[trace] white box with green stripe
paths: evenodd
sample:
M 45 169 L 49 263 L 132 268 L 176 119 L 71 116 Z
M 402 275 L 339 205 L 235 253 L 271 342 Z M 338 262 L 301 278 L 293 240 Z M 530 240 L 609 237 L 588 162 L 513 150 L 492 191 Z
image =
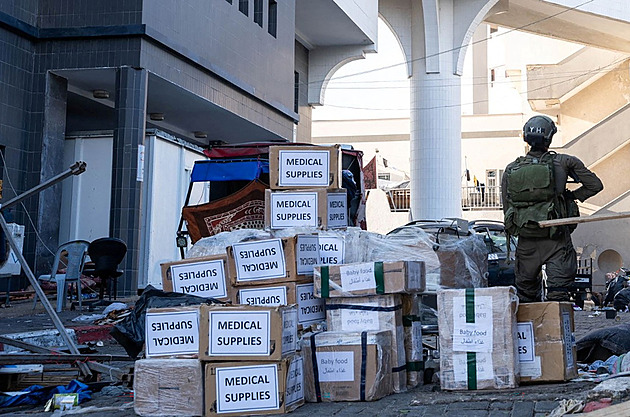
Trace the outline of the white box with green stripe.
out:
M 338 265 L 323 265 L 314 267 L 314 283 L 315 295 L 322 298 L 343 297 L 358 297 L 370 295 L 422 292 L 425 287 L 425 263 L 421 261 L 395 261 L 393 262 L 369 262 Z
M 438 308 L 438 320 L 440 347 L 440 381 L 442 390 L 504 389 L 518 387 L 520 373 L 517 336 L 517 321 L 516 316 L 518 301 L 514 287 L 492 287 L 488 288 L 438 290 L 437 296 Z

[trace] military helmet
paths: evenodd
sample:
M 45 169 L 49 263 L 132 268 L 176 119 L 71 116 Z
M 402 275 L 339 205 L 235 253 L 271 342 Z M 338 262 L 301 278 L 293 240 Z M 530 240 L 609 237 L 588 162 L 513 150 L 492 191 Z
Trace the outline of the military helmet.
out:
M 557 127 L 550 117 L 543 115 L 537 115 L 529 119 L 525 124 L 523 128 L 523 140 L 533 147 L 542 145 L 548 147 L 551 143 L 553 135 L 557 132 Z

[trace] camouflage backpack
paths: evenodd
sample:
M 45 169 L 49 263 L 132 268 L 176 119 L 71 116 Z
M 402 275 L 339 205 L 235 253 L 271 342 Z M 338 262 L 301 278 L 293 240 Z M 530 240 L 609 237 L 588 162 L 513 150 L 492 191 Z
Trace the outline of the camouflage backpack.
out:
M 554 164 L 555 152 L 547 152 L 539 158 L 527 155 L 517 158 L 514 163 L 509 166 L 505 173 L 507 186 L 507 206 L 504 210 L 504 221 L 506 229 L 510 235 L 529 238 L 556 237 L 560 228 L 539 228 L 538 222 L 545 220 L 567 217 L 566 208 L 563 197 L 556 192 L 555 185 Z

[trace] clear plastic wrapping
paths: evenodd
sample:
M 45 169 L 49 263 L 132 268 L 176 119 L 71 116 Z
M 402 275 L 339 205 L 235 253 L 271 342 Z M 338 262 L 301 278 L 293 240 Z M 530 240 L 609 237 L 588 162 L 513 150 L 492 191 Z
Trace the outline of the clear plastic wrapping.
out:
M 186 255 L 186 258 L 196 258 L 209 256 L 226 254 L 226 248 L 232 244 L 242 242 L 242 241 L 268 239 L 273 237 L 269 232 L 257 229 L 241 229 L 228 232 L 222 232 L 216 235 L 200 239 L 189 249 Z
M 518 308 L 518 299 L 514 287 L 492 287 L 475 289 L 439 290 L 437 294 L 440 350 L 440 381 L 442 390 L 490 389 L 504 389 L 517 387 L 520 374 L 518 348 L 516 313 Z
M 220 233 L 197 241 L 188 252 L 186 257 L 191 258 L 221 254 L 225 254 L 227 246 L 244 241 L 277 238 L 288 238 L 302 234 L 317 234 L 321 236 L 338 237 L 342 238 L 345 244 L 344 258 L 342 263 L 378 262 L 408 260 L 424 261 L 426 271 L 427 289 L 434 292 L 438 288 L 478 288 L 487 286 L 487 249 L 481 237 L 475 235 L 449 239 L 441 239 L 438 245 L 434 236 L 427 233 L 419 227 L 406 227 L 398 232 L 386 235 L 365 231 L 355 227 L 336 230 L 320 230 L 316 228 L 299 227 L 267 231 L 254 229 L 243 229 Z
M 203 416 L 203 385 L 202 366 L 200 361 L 193 359 L 144 359 L 135 362 L 134 381 L 134 409 L 137 415 L 150 417 L 159 416 Z
M 328 330 L 333 331 L 349 331 L 384 330 L 392 332 L 392 382 L 394 392 L 399 393 L 407 391 L 407 379 L 405 347 L 405 334 L 403 329 L 402 308 L 403 308 L 401 295 L 379 295 L 367 297 L 335 298 L 326 300 L 326 319 Z
M 366 331 L 364 332 L 332 332 L 310 333 L 305 334 L 301 341 L 301 352 L 304 364 L 305 398 L 307 402 L 315 402 L 319 400 L 326 402 L 339 401 L 370 401 L 377 400 L 392 393 L 391 370 L 391 331 Z M 360 384 L 363 379 L 366 384 Z

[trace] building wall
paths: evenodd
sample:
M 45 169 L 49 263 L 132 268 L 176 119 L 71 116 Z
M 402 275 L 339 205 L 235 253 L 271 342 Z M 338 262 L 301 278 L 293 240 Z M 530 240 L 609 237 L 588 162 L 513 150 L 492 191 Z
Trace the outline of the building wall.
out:
M 31 25 L 37 25 L 39 4 L 42 0 L 4 0 L 0 2 L 0 12 L 5 13 L 10 16 L 12 16 Z
M 295 3 L 291 1 L 277 1 L 277 33 L 276 38 L 268 33 L 267 18 L 268 0 L 263 0 L 263 27 L 254 22 L 253 0 L 249 1 L 248 17 L 239 11 L 239 1 L 213 0 L 179 0 L 176 8 L 171 0 L 143 0 L 143 21 L 147 26 L 147 34 L 159 37 L 161 41 L 195 59 L 197 63 L 228 79 L 262 100 L 284 106 L 288 110 L 293 109 L 293 78 L 295 23 Z
M 101 26 L 127 25 L 140 24 L 142 17 L 142 0 L 68 0 L 64 1 L 46 0 L 40 0 L 38 27 L 44 28 L 96 27 Z

